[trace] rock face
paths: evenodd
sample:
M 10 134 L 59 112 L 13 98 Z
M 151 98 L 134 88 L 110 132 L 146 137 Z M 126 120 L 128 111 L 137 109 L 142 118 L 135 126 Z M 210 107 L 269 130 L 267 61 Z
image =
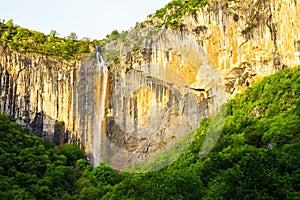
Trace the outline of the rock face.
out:
M 106 131 L 108 139 L 111 143 L 106 143 L 106 155 L 115 163 L 137 162 L 143 158 L 159 152 L 172 146 L 173 142 L 183 137 L 190 131 L 198 127 L 200 118 L 214 114 L 221 104 L 244 90 L 248 86 L 266 76 L 288 67 L 293 67 L 300 64 L 300 51 L 299 47 L 300 35 L 300 4 L 293 0 L 272 1 L 252 0 L 239 2 L 215 0 L 210 5 L 201 8 L 194 14 L 187 14 L 181 18 L 178 32 L 165 28 L 159 30 L 152 28 L 153 24 L 148 24 L 146 28 L 132 30 L 127 37 L 127 41 L 114 41 L 104 47 L 104 51 L 108 54 L 119 51 L 122 58 L 119 64 L 111 66 L 114 71 L 109 97 Z M 154 24 L 161 24 L 161 19 L 151 18 Z M 123 47 L 133 43 L 132 47 Z M 136 48 L 138 42 L 140 48 Z
M 137 36 L 144 39 L 139 50 L 133 51 L 127 49 L 123 49 L 120 64 L 112 65 L 111 71 L 115 71 L 111 75 L 111 82 L 108 91 L 109 95 L 106 119 L 106 138 L 104 155 L 110 159 L 111 164 L 118 169 L 124 169 L 130 164 L 149 161 L 156 155 L 172 147 L 176 141 L 182 139 L 199 127 L 200 120 L 215 113 L 220 105 L 225 102 L 225 94 L 219 70 L 215 68 L 209 57 L 203 49 L 194 39 L 172 30 L 164 30 L 143 29 L 130 32 L 127 38 L 133 38 Z M 104 52 L 110 52 L 109 45 L 104 48 Z M 152 33 L 151 39 L 147 39 L 147 36 Z M 187 144 L 182 151 L 189 146 Z
M 31 129 L 33 132 L 42 137 L 49 137 L 57 144 L 68 142 L 76 142 L 86 149 L 91 141 L 91 133 L 93 126 L 96 113 L 94 110 L 96 106 L 95 103 L 95 95 L 99 80 L 97 72 L 96 61 L 94 57 L 88 58 L 83 61 L 71 61 L 69 62 L 56 58 L 33 54 L 21 54 L 11 50 L 6 45 L 0 45 L 0 89 L 1 93 L 0 112 L 9 114 L 11 119 L 17 122 L 25 128 Z
M 232 1 L 218 1 L 213 1 L 210 6 L 206 6 L 197 11 L 195 15 L 187 15 L 183 17 L 181 22 L 184 31 L 186 31 L 200 43 L 208 54 L 216 67 L 222 70 L 226 90 L 230 98 L 234 96 L 252 83 L 264 77 L 282 69 L 295 66 L 300 63 L 300 21 L 298 20 L 300 16 L 300 6 L 298 1 L 292 0 L 255 0 L 239 1 L 237 4 Z
M 68 130 L 71 131 L 74 123 L 73 117 L 74 109 L 74 92 L 74 82 L 76 79 L 76 68 L 78 67 L 78 63 L 74 62 L 70 63 L 64 62 L 58 59 L 51 58 L 44 56 L 32 54 L 21 54 L 10 50 L 6 45 L 0 45 L 0 72 L 1 102 L 0 109 L 2 113 L 6 113 L 10 115 L 12 119 L 24 126 L 30 128 L 40 136 L 49 135 L 53 137 L 55 121 L 57 120 L 64 121 Z
M 178 140 L 185 137 L 199 126 L 200 120 L 217 112 L 221 104 L 244 90 L 248 86 L 266 76 L 288 67 L 292 67 L 300 64 L 300 4 L 294 0 L 250 0 L 238 2 L 217 0 L 199 9 L 196 13 L 184 15 L 180 20 L 180 29 L 176 31 L 164 28 L 156 29 L 149 25 L 144 29 L 132 29 L 125 40 L 115 40 L 102 47 L 105 55 L 119 52 L 120 60 L 116 64 L 108 62 L 109 70 L 106 91 L 103 87 L 103 77 L 99 71 L 95 54 L 82 61 L 64 61 L 56 58 L 33 54 L 21 54 L 11 50 L 6 45 L 0 45 L 0 89 L 1 93 L 0 112 L 9 114 L 11 118 L 41 136 L 51 137 L 56 144 L 67 142 L 75 142 L 81 145 L 90 155 L 96 165 L 108 158 L 111 164 L 119 169 L 125 169 L 128 165 L 145 160 L 151 160 L 154 156 L 171 147 Z M 106 100 L 104 106 L 99 103 L 105 92 Z M 101 126 L 102 137 L 94 136 Z M 100 145 L 101 152 L 95 152 L 95 145 Z M 104 120 L 99 115 L 100 110 L 104 110 Z M 160 19 L 153 18 L 154 25 L 159 23 Z M 101 140 L 98 144 L 95 140 Z

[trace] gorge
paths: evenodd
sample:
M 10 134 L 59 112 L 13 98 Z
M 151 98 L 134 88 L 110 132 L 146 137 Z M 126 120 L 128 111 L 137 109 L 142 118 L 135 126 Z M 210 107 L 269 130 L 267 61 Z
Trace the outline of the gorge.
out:
M 130 164 L 150 160 L 160 152 L 170 148 L 177 140 L 184 137 L 198 127 L 201 119 L 216 113 L 222 104 L 243 91 L 250 85 L 263 77 L 300 64 L 300 7 L 296 0 L 249 0 L 240 2 L 216 0 L 200 8 L 194 14 L 186 13 L 178 20 L 179 28 L 171 28 L 166 22 L 161 28 L 156 27 L 165 20 L 154 15 L 149 17 L 145 22 L 130 31 L 124 39 L 120 38 L 109 41 L 100 46 L 102 53 L 98 48 L 83 60 L 67 60 L 57 57 L 31 53 L 19 53 L 5 43 L 0 43 L 0 85 L 1 97 L 0 112 L 8 114 L 10 118 L 40 136 L 51 138 L 56 144 L 69 143 L 77 143 L 86 151 L 94 166 L 108 158 L 111 165 L 118 169 L 125 169 Z M 104 61 L 102 56 L 117 55 L 118 59 Z M 173 13 L 171 8 L 166 13 L 165 18 Z

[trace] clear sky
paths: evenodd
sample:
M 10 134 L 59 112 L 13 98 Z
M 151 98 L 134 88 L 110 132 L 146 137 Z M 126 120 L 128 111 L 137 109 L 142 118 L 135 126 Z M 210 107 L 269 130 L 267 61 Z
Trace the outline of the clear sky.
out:
M 67 36 L 72 32 L 75 32 L 79 38 L 88 37 L 92 39 L 99 39 L 103 38 L 112 31 L 116 29 L 120 31 L 128 29 L 135 26 L 136 22 L 141 22 L 145 20 L 148 15 L 153 13 L 158 9 L 162 7 L 171 0 L 1 0 L 0 7 L 0 19 L 4 19 L 7 21 L 13 18 L 14 23 L 23 27 L 49 34 L 51 30 L 56 30 L 61 38 Z

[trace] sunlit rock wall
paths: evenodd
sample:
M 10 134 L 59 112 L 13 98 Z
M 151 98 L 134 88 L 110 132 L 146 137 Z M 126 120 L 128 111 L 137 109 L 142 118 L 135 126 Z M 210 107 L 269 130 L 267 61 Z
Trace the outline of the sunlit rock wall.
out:
M 189 31 L 197 32 L 195 37 L 204 47 L 217 67 L 223 70 L 227 92 L 232 96 L 244 90 L 244 88 L 266 76 L 288 67 L 294 67 L 300 63 L 300 51 L 299 47 L 300 35 L 300 6 L 299 2 L 292 0 L 281 0 L 277 1 L 267 0 L 250 0 L 237 3 L 222 1 L 215 1 L 211 7 L 205 7 L 197 12 L 196 17 L 188 16 L 185 19 Z
M 64 61 L 58 58 L 39 55 L 32 53 L 22 54 L 9 49 L 6 45 L 0 45 L 0 89 L 1 93 L 0 112 L 10 115 L 11 119 L 19 123 L 22 127 L 30 129 L 34 133 L 42 137 L 48 137 L 53 140 L 56 144 L 71 142 L 77 143 L 88 151 L 92 148 L 91 146 L 93 126 L 97 115 L 96 95 L 98 91 L 100 78 L 98 77 L 96 61 L 95 57 L 89 57 L 82 61 Z
M 78 67 L 78 63 L 74 62 L 64 62 L 58 59 L 51 58 L 44 56 L 33 54 L 21 54 L 10 50 L 6 45 L 0 45 L 0 89 L 1 93 L 0 112 L 9 114 L 12 119 L 25 126 L 31 129 L 40 136 L 53 135 L 55 123 L 56 120 L 64 121 L 68 130 L 73 130 L 73 118 L 74 106 L 73 95 L 74 81 L 76 77 L 76 72 L 73 70 Z
M 293 67 L 300 64 L 300 3 L 296 0 L 256 0 L 238 1 L 236 4 L 234 1 L 212 0 L 210 4 L 199 9 L 196 13 L 184 15 L 179 21 L 180 27 L 180 31 L 184 32 L 195 39 L 203 48 L 208 54 L 216 67 L 222 70 L 223 77 L 226 87 L 228 98 L 231 98 L 242 91 L 252 83 L 257 81 L 266 76 L 288 67 Z M 162 19 L 155 18 L 151 19 L 154 24 L 159 24 Z
M 136 162 L 148 156 L 153 152 L 160 152 L 189 131 L 199 126 L 199 120 L 216 112 L 221 104 L 233 97 L 255 82 L 259 81 L 263 77 L 289 67 L 293 67 L 300 64 L 300 6 L 299 2 L 292 0 L 271 1 L 251 0 L 238 2 L 217 0 L 200 9 L 194 14 L 186 14 L 179 22 L 179 30 L 173 31 L 166 27 L 159 30 L 152 27 L 161 23 L 161 19 L 151 18 L 152 24 L 146 24 L 146 29 L 135 29 L 129 32 L 128 41 L 113 41 L 104 47 L 104 51 L 109 54 L 120 50 L 121 59 L 119 63 L 110 65 L 112 70 L 107 107 L 107 115 L 106 132 L 108 141 L 105 146 L 106 155 L 117 163 Z M 139 48 L 133 45 L 139 42 Z M 185 114 L 186 109 L 189 113 Z
M 200 45 L 193 39 L 177 31 L 167 30 L 142 29 L 132 31 L 128 36 L 129 40 L 137 40 L 134 38 L 144 38 L 138 51 L 127 48 L 121 48 L 121 56 L 120 63 L 116 64 L 111 64 L 111 73 L 108 91 L 106 122 L 106 140 L 103 151 L 106 157 L 115 168 L 124 169 L 127 165 L 142 162 L 147 162 L 160 153 L 172 147 L 176 141 L 185 137 L 199 127 L 200 120 L 215 113 L 221 104 L 225 102 L 225 95 L 223 83 L 219 71 L 214 65 L 210 58 Z M 107 55 L 112 50 L 110 44 L 102 48 Z M 114 42 L 113 47 L 122 46 L 122 42 Z

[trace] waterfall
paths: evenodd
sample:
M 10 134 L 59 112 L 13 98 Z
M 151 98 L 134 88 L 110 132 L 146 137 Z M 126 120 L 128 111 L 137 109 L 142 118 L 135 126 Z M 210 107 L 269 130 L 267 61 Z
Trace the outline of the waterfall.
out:
M 103 56 L 102 56 L 100 48 L 96 45 L 96 57 L 97 61 L 98 73 L 99 81 L 97 86 L 98 90 L 96 90 L 98 94 L 95 95 L 97 95 L 96 102 L 96 110 L 95 117 L 96 115 L 95 123 L 95 127 L 93 131 L 92 152 L 92 158 L 93 156 L 92 165 L 96 168 L 100 163 L 103 154 L 102 149 L 102 131 L 103 133 L 102 127 L 104 119 L 105 103 L 106 91 L 108 74 L 108 70 L 105 64 Z

